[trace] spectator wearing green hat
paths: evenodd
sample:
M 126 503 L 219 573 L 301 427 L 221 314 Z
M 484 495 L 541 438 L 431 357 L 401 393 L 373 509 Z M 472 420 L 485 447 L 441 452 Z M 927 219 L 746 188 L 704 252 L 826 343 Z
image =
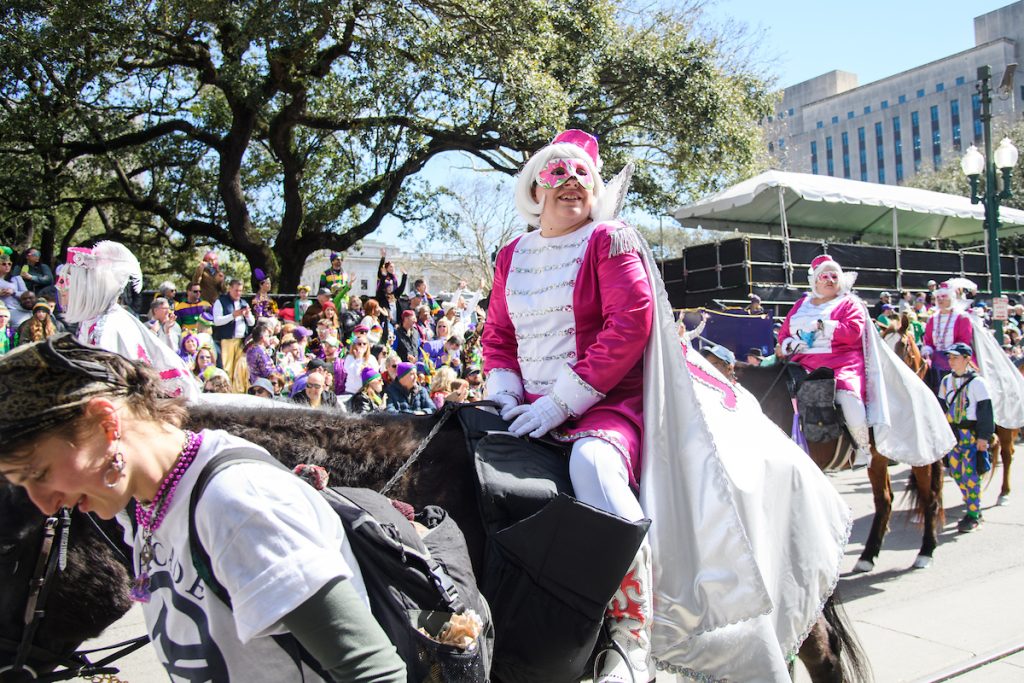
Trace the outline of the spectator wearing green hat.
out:
M 397 365 L 395 379 L 385 388 L 388 401 L 387 411 L 392 412 L 397 412 L 419 414 L 430 414 L 437 410 L 426 389 L 417 384 L 416 363 L 401 362 Z

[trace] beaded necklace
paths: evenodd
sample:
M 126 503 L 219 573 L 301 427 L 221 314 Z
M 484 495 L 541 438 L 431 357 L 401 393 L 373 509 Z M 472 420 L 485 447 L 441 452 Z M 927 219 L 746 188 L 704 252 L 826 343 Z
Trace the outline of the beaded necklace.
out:
M 175 491 L 183 476 L 194 459 L 202 443 L 202 435 L 187 430 L 184 446 L 173 467 L 163 480 L 150 506 L 137 502 L 135 515 L 137 523 L 142 530 L 143 545 L 139 553 L 139 573 L 130 592 L 132 600 L 147 604 L 151 599 L 149 570 L 153 557 L 153 535 L 163 522 L 174 496 Z

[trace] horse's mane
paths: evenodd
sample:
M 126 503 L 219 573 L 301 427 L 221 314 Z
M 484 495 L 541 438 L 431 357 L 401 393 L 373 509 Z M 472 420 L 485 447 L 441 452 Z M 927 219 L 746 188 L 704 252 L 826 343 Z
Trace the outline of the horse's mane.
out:
M 421 437 L 416 428 L 425 420 L 402 415 L 380 414 L 353 416 L 338 412 L 309 408 L 283 410 L 272 407 L 257 409 L 224 405 L 195 405 L 190 407 L 187 426 L 191 429 L 222 429 L 263 447 L 289 468 L 303 462 L 323 466 L 331 475 L 330 484 L 336 486 L 356 486 L 373 487 L 383 483 L 415 449 Z

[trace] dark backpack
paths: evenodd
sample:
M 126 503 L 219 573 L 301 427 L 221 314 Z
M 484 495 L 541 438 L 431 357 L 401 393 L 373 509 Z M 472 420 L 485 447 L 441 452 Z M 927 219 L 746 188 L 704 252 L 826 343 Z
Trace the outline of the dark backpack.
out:
M 416 519 L 430 529 L 422 540 L 410 521 L 397 511 L 385 497 L 369 489 L 330 487 L 320 492 L 341 520 L 353 552 L 359 561 L 372 612 L 407 665 L 408 681 L 435 683 L 482 683 L 488 680 L 493 646 L 493 629 L 489 606 L 477 588 L 464 537 L 451 518 L 437 506 L 427 506 Z M 189 544 L 194 568 L 215 595 L 231 608 L 230 596 L 213 574 L 209 556 L 199 541 L 194 522 L 196 505 L 211 477 L 237 462 L 261 462 L 288 470 L 265 452 L 244 448 L 226 450 L 209 461 L 200 472 L 191 496 L 189 511 Z M 485 624 L 476 648 L 470 651 L 437 642 L 417 630 L 422 627 L 429 633 L 438 633 L 451 615 L 473 609 Z M 315 662 L 292 637 L 274 637 L 281 646 L 319 672 Z

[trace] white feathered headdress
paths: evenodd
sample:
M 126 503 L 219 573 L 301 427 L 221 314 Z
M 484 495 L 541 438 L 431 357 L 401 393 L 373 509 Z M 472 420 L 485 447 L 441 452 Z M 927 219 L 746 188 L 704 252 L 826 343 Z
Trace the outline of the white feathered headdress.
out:
M 115 303 L 125 287 L 130 283 L 134 292 L 141 292 L 143 284 L 141 268 L 137 259 L 128 248 L 118 242 L 100 241 L 92 248 L 69 248 L 64 272 L 67 289 L 65 318 L 70 322 L 77 323 L 94 318 L 106 312 Z

